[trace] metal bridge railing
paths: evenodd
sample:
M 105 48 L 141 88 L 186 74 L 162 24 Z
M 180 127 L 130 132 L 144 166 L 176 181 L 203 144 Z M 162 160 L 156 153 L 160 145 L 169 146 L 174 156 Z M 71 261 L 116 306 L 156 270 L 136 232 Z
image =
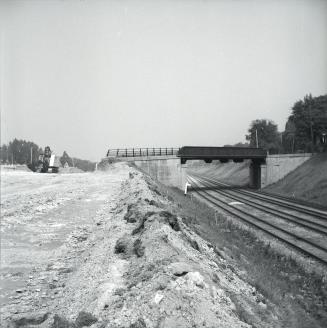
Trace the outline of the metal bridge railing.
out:
M 138 157 L 159 156 L 173 156 L 177 155 L 180 148 L 167 147 L 165 148 L 127 148 L 109 149 L 106 156 L 109 157 Z

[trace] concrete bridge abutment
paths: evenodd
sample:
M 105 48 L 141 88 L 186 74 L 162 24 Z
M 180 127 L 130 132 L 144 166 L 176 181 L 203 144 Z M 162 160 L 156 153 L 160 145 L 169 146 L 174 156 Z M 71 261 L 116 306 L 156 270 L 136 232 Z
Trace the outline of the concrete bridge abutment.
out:
M 138 160 L 135 161 L 135 165 L 143 171 L 154 179 L 168 186 L 175 187 L 179 189 L 184 190 L 187 179 L 187 175 L 186 171 L 187 167 L 187 164 L 181 164 L 180 158 L 169 158 L 167 159 L 157 158 L 155 159 L 150 159 L 142 161 Z
M 249 168 L 249 182 L 250 188 L 256 189 L 260 189 L 261 187 L 261 166 L 262 162 L 260 161 L 252 160 L 250 165 Z
M 284 154 L 268 155 L 266 159 L 266 163 L 261 167 L 261 189 L 276 182 L 284 178 L 287 174 L 291 172 L 308 160 L 312 157 L 313 153 L 301 153 L 299 154 Z

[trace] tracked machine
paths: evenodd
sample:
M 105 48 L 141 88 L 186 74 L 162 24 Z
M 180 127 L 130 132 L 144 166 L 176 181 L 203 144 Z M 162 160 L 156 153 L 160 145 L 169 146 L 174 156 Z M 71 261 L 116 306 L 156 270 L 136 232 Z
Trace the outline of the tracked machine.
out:
M 49 146 L 46 146 L 44 151 L 45 152 L 40 154 L 37 163 L 33 163 L 29 165 L 29 167 L 32 171 L 40 173 L 58 173 L 60 162 L 59 164 L 59 159 L 51 150 Z

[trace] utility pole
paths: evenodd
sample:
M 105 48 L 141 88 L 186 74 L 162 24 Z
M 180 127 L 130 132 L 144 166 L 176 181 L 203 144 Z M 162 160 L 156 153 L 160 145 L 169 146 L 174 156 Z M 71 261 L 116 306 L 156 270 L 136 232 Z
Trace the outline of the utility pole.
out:
M 311 153 L 313 150 L 314 141 L 313 138 L 314 140 L 313 131 L 313 125 L 311 111 L 311 102 L 308 107 L 309 111 L 310 128 L 311 142 Z
M 32 146 L 30 150 L 31 152 L 31 165 L 33 161 L 33 149 Z
M 258 148 L 258 137 L 257 128 L 255 129 L 256 139 L 256 148 Z

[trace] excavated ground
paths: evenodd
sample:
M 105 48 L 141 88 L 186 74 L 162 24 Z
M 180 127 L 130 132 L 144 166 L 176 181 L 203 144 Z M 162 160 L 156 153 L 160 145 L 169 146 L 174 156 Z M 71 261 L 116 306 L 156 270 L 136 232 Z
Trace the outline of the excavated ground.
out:
M 19 187 L 15 187 L 15 175 L 7 177 L 4 186 L 6 197 L 2 201 L 3 214 L 2 227 L 2 236 L 6 236 L 2 249 L 6 279 L 1 291 L 3 300 L 1 323 L 3 327 L 82 327 L 86 326 L 116 328 L 169 327 L 282 327 L 274 305 L 249 283 L 244 272 L 235 267 L 223 250 L 200 237 L 187 223 L 190 218 L 177 216 L 173 208 L 177 205 L 158 188 L 156 183 L 135 169 L 122 164 L 116 164 L 105 173 L 94 174 L 56 175 L 46 188 L 39 185 L 46 182 L 44 175 L 36 182 L 24 172 Z M 25 236 L 24 243 L 15 241 L 18 232 L 19 237 Z M 247 323 L 249 317 L 255 317 L 254 324 Z M 19 258 L 21 268 L 12 258 Z M 41 250 L 34 250 L 39 243 Z

